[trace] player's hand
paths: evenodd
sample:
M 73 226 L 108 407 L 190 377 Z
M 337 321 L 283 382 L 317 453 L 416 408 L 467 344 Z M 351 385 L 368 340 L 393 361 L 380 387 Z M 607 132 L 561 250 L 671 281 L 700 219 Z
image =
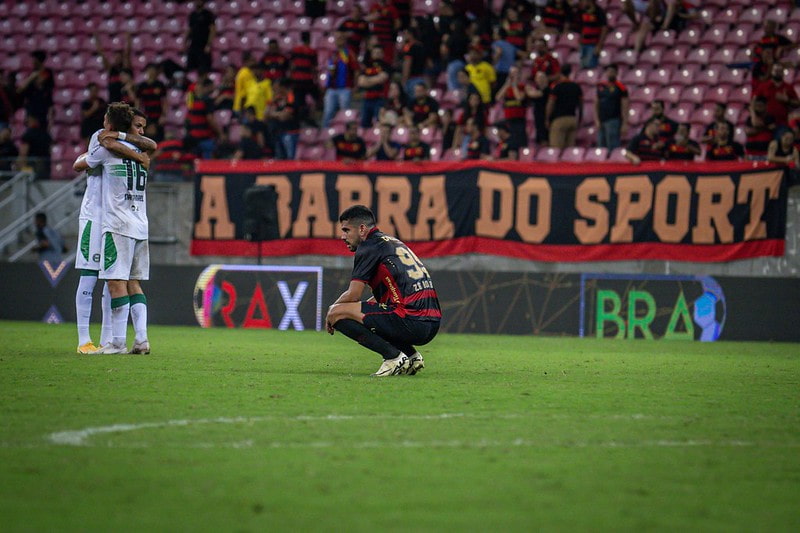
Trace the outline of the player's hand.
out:
M 326 319 L 326 327 L 327 331 L 330 335 L 334 335 L 335 331 L 335 330 L 331 324 Z
M 103 130 L 98 136 L 98 141 L 101 143 L 107 139 L 112 140 L 116 140 L 118 137 L 118 132 L 109 130 Z
M 139 158 L 139 163 L 147 170 L 149 170 L 150 162 L 150 157 L 145 153 L 143 152 L 138 154 Z

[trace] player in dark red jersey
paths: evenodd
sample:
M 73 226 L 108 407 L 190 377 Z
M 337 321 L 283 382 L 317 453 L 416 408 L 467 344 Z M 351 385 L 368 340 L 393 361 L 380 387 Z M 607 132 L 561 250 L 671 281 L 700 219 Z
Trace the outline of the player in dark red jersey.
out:
M 438 297 L 427 269 L 415 254 L 401 241 L 380 231 L 376 226 L 374 214 L 367 206 L 357 205 L 345 210 L 340 216 L 342 238 L 349 250 L 355 252 L 354 265 L 348 289 L 330 306 L 326 319 L 327 331 L 332 335 L 337 330 L 367 348 L 380 354 L 384 361 L 374 376 L 381 377 L 402 374 L 414 374 L 424 368 L 423 358 L 413 345 L 424 345 L 431 341 L 439 330 L 441 313 Z M 374 295 L 362 302 L 363 293 L 368 284 Z

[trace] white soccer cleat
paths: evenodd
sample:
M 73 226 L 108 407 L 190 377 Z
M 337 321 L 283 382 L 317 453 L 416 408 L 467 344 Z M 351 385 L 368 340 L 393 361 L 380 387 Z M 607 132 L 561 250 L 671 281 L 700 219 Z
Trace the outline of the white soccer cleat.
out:
M 399 356 L 393 359 L 384 360 L 380 368 L 371 376 L 378 377 L 385 377 L 402 374 L 407 370 L 409 358 L 401 352 Z
M 409 359 L 408 367 L 406 373 L 409 375 L 414 375 L 420 371 L 425 367 L 423 357 L 419 351 L 416 351 Z
M 126 354 L 128 353 L 126 345 L 120 345 L 118 346 L 110 342 L 109 344 L 102 346 L 94 353 L 97 354 Z
M 150 354 L 150 346 L 148 340 L 145 340 L 141 342 L 135 342 L 129 354 Z

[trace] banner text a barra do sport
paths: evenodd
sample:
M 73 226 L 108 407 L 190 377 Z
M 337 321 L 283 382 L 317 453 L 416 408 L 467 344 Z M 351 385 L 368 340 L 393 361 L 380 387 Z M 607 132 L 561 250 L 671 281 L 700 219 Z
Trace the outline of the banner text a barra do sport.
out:
M 411 244 L 417 254 L 425 257 L 472 253 L 489 254 L 542 261 L 664 260 L 722 261 L 761 256 L 780 256 L 784 254 L 787 194 L 783 168 L 751 163 L 600 165 L 463 162 L 342 164 L 333 162 L 201 161 L 195 179 L 195 211 L 192 253 L 196 255 L 343 255 L 349 253 L 339 238 L 338 213 L 353 204 L 365 204 L 374 210 L 379 228 Z M 244 192 L 253 185 L 274 186 L 277 196 L 279 239 L 259 245 L 244 239 Z

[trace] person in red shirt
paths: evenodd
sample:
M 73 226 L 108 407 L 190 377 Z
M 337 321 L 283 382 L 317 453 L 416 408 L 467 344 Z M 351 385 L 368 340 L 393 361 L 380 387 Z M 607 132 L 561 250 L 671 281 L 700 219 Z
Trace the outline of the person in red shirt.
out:
M 357 73 L 359 69 L 359 64 L 355 52 L 347 46 L 345 33 L 337 31 L 334 35 L 336 49 L 327 62 L 327 82 L 324 98 L 322 127 L 328 127 L 331 120 L 339 109 L 349 109 L 351 100 L 351 93 Z
M 706 161 L 737 161 L 744 157 L 744 149 L 740 143 L 733 141 L 729 141 L 728 128 L 726 122 L 720 122 L 717 127 L 717 134 L 714 140 L 714 144 L 706 151 Z
M 378 118 L 381 109 L 384 105 L 387 96 L 391 73 L 389 66 L 383 60 L 383 48 L 376 46 L 369 50 L 369 57 L 363 66 L 357 79 L 357 87 L 363 91 L 361 118 L 361 128 L 368 128 L 372 126 L 374 120 Z
M 288 61 L 286 57 L 280 50 L 277 40 L 273 39 L 269 41 L 267 50 L 263 56 L 261 61 L 265 70 L 265 78 L 269 79 L 273 82 L 279 79 L 284 78 L 286 74 Z
M 369 33 L 369 24 L 365 18 L 362 7 L 356 2 L 352 9 L 351 16 L 342 21 L 338 29 L 348 33 L 348 45 L 359 55 L 361 54 L 363 45 Z
M 501 22 L 501 28 L 505 30 L 507 36 L 506 40 L 511 44 L 518 49 L 523 49 L 525 45 L 526 37 L 528 30 L 525 23 L 520 19 L 518 11 L 512 7 L 508 7 L 506 10 L 505 16 Z
M 397 32 L 401 26 L 401 20 L 398 12 L 389 0 L 376 0 L 372 5 L 366 18 L 371 24 L 371 33 L 377 37 L 380 44 L 384 49 L 384 60 L 389 64 L 393 64 L 395 56 L 395 48 Z
M 666 154 L 667 160 L 675 160 L 694 161 L 695 157 L 701 154 L 702 151 L 700 145 L 689 137 L 689 124 L 683 123 L 679 125 L 673 140 L 667 145 Z
M 624 154 L 627 159 L 632 163 L 637 165 L 644 161 L 657 161 L 663 159 L 666 145 L 664 141 L 659 138 L 659 132 L 661 125 L 660 119 L 654 117 L 648 120 L 644 127 L 643 132 L 637 135 L 630 141 Z
M 547 75 L 548 79 L 551 83 L 558 78 L 560 71 L 560 63 L 550 52 L 547 46 L 547 42 L 542 38 L 537 38 L 533 43 L 533 52 L 537 55 L 533 60 L 531 72 L 531 79 L 535 78 L 537 72 L 543 72 Z
M 599 55 L 603 47 L 608 30 L 607 19 L 605 11 L 598 5 L 596 0 L 581 0 L 581 12 L 580 16 L 581 22 L 580 38 L 581 52 L 581 66 L 584 68 L 594 68 L 598 65 L 599 59 Z
M 760 96 L 766 98 L 766 112 L 772 116 L 778 126 L 784 126 L 788 125 L 788 115 L 791 110 L 800 106 L 800 99 L 792 86 L 784 81 L 784 67 L 776 62 L 772 67 L 771 75 L 770 79 L 759 84 L 755 89 L 753 95 L 754 98 Z
M 319 98 L 319 89 L 316 82 L 317 72 L 317 53 L 310 45 L 310 32 L 301 32 L 301 43 L 292 48 L 289 55 L 289 78 L 293 85 L 299 120 L 313 126 L 317 126 L 310 117 L 310 110 L 306 98 L 310 96 L 313 101 L 317 102 Z
M 776 127 L 774 118 L 767 111 L 766 100 L 763 96 L 758 96 L 753 99 L 750 108 L 750 115 L 747 119 L 745 125 L 746 142 L 745 147 L 747 160 L 760 161 L 766 160 L 769 144 L 773 140 Z
M 504 118 L 506 127 L 510 131 L 511 137 L 517 146 L 528 146 L 527 125 L 526 117 L 529 102 L 527 91 L 525 84 L 520 81 L 520 72 L 518 66 L 512 66 L 505 84 L 501 87 L 497 94 L 497 100 L 503 107 Z
M 347 123 L 346 128 L 344 132 L 335 136 L 331 139 L 331 143 L 335 150 L 337 161 L 349 162 L 364 161 L 366 154 L 366 145 L 364 139 L 358 135 L 358 124 L 353 121 Z

